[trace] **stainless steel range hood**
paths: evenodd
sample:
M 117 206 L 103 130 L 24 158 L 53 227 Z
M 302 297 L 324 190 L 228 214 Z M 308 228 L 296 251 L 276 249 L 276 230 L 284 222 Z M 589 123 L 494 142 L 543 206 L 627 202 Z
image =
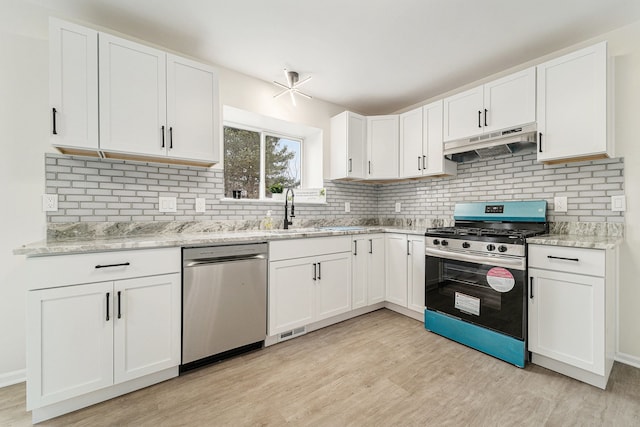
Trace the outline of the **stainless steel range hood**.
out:
M 447 142 L 444 143 L 444 155 L 451 160 L 458 162 L 463 162 L 481 158 L 494 157 L 499 155 L 531 151 L 535 151 L 537 145 L 535 124 L 528 125 L 490 133 L 466 139 Z

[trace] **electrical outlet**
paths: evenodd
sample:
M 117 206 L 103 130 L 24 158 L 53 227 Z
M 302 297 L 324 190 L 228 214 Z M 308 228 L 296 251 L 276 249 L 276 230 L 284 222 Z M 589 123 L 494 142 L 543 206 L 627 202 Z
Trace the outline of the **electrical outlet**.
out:
M 177 212 L 177 208 L 176 197 L 159 197 L 159 212 L 173 213 Z
M 345 202 L 344 208 L 345 210 L 345 212 L 349 213 L 351 210 L 350 202 Z
M 206 209 L 206 199 L 204 198 L 196 198 L 195 201 L 195 211 L 198 213 L 205 213 Z
M 554 197 L 554 211 L 557 212 L 567 212 L 567 197 Z
M 395 205 L 395 211 L 396 213 L 400 213 L 401 211 L 401 202 L 396 202 Z
M 611 210 L 615 212 L 624 212 L 626 209 L 626 203 L 625 196 L 623 195 L 617 195 L 615 196 L 611 196 Z
M 43 194 L 42 197 L 42 208 L 44 212 L 53 212 L 58 211 L 58 195 L 56 194 Z

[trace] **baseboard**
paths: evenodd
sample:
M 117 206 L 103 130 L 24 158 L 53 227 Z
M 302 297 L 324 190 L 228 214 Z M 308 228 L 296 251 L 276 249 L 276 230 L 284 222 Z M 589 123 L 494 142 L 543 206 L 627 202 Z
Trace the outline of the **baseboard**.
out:
M 388 309 L 403 315 L 414 319 L 421 322 L 424 322 L 424 311 L 420 312 L 415 311 L 399 305 L 386 301 L 384 307 Z
M 26 381 L 26 369 L 22 369 L 16 371 L 10 372 L 0 375 L 0 388 L 12 385 Z
M 618 352 L 615 356 L 615 361 L 628 365 L 638 368 L 640 368 L 640 357 L 633 356 L 625 353 Z

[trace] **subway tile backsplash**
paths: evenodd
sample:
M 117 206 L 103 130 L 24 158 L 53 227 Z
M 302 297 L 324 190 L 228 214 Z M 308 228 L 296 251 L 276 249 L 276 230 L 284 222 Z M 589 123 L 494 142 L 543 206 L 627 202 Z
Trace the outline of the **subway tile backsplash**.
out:
M 624 162 L 620 158 L 554 165 L 537 163 L 535 154 L 509 155 L 458 164 L 458 176 L 385 184 L 325 181 L 327 205 L 296 204 L 296 220 L 300 226 L 319 220 L 328 223 L 356 223 L 374 220 L 405 225 L 423 224 L 425 219 L 451 219 L 454 206 L 458 202 L 545 199 L 549 205 L 548 217 L 550 221 L 583 222 L 624 222 L 623 212 L 611 212 L 610 196 L 624 194 L 623 181 Z M 268 202 L 223 200 L 224 188 L 222 171 L 184 166 L 65 156 L 47 153 L 45 157 L 46 192 L 59 194 L 59 211 L 47 213 L 48 223 L 95 222 L 195 221 L 260 221 L 270 209 L 276 222 L 282 215 L 282 202 Z M 159 196 L 177 197 L 177 213 L 158 213 Z M 553 196 L 565 196 L 568 200 L 568 213 L 553 212 Z M 206 213 L 195 213 L 195 197 L 206 197 Z M 344 204 L 347 200 L 352 205 L 349 213 L 344 212 Z M 395 213 L 395 202 L 401 203 L 401 213 Z

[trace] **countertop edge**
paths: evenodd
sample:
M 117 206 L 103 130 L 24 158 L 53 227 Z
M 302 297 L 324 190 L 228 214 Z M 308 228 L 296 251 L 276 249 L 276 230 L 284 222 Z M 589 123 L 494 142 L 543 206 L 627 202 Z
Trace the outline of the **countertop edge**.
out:
M 614 249 L 624 241 L 623 237 L 591 236 L 579 235 L 550 234 L 526 238 L 527 244 L 535 244 L 551 246 L 560 246 L 581 248 L 598 249 L 603 250 Z

